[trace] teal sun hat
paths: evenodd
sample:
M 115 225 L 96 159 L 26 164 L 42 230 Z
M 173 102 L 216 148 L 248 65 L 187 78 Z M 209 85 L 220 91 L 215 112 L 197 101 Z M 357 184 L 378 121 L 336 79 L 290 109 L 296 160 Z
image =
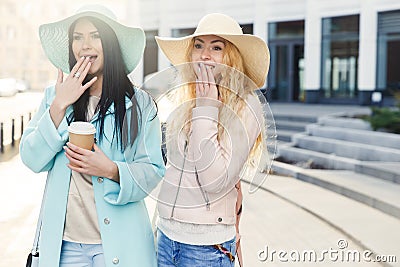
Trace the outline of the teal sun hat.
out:
M 49 60 L 55 67 L 59 68 L 65 73 L 70 73 L 69 63 L 68 32 L 70 25 L 75 21 L 80 18 L 88 16 L 98 18 L 107 24 L 112 28 L 116 35 L 119 43 L 127 74 L 131 73 L 136 67 L 140 61 L 144 51 L 146 39 L 143 29 L 136 27 L 129 27 L 121 24 L 116 21 L 116 17 L 114 13 L 106 7 L 99 5 L 85 5 L 77 11 L 74 15 L 59 21 L 52 23 L 44 24 L 39 27 L 39 36 L 44 51 Z

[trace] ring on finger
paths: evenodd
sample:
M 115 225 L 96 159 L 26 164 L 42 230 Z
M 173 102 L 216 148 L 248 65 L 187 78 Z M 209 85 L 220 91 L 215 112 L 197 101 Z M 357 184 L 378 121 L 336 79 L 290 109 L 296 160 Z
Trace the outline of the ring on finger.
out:
M 77 78 L 79 78 L 81 74 L 78 70 L 73 76 Z

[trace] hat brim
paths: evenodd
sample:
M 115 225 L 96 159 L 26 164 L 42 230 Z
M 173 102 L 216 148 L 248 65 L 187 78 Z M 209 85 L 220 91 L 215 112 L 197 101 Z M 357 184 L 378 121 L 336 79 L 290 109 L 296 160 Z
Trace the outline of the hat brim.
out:
M 39 27 L 39 36 L 44 52 L 52 64 L 66 73 L 70 73 L 69 61 L 68 38 L 68 32 L 69 28 L 73 22 L 80 18 L 88 16 L 98 18 L 110 26 L 114 31 L 117 37 L 119 43 L 127 74 L 131 73 L 136 68 L 142 57 L 144 50 L 146 41 L 144 32 L 141 28 L 135 27 L 127 27 L 106 16 L 96 12 L 91 11 L 87 11 L 69 17 L 60 21 L 48 24 L 44 24 Z
M 270 55 L 269 50 L 264 40 L 254 35 L 244 34 L 233 35 L 210 33 L 210 35 L 216 35 L 229 41 L 237 47 L 242 56 L 245 67 L 249 76 L 260 89 L 263 86 L 269 69 L 270 61 Z M 163 52 L 172 64 L 175 65 L 186 63 L 185 54 L 193 37 L 204 35 L 208 35 L 207 33 L 203 33 L 200 35 L 193 34 L 188 36 L 178 38 L 166 37 L 160 37 L 156 36 L 156 41 Z

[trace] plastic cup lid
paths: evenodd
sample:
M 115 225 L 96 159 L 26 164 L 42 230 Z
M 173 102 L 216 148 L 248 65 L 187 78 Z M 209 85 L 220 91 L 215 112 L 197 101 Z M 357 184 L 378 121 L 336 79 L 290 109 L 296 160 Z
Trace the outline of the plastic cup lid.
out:
M 68 128 L 68 130 L 70 133 L 79 134 L 87 134 L 87 135 L 96 133 L 96 130 L 94 126 L 90 123 L 88 122 L 78 121 L 76 122 L 72 122 Z

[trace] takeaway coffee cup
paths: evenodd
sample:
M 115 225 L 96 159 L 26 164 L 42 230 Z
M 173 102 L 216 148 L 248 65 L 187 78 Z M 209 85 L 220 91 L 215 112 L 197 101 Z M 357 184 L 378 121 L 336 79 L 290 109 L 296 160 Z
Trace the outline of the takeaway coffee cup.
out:
M 96 131 L 95 127 L 90 123 L 88 122 L 78 121 L 76 122 L 72 122 L 68 128 L 69 136 L 69 141 L 73 144 L 80 147 L 88 150 L 92 150 L 94 142 L 94 135 Z

